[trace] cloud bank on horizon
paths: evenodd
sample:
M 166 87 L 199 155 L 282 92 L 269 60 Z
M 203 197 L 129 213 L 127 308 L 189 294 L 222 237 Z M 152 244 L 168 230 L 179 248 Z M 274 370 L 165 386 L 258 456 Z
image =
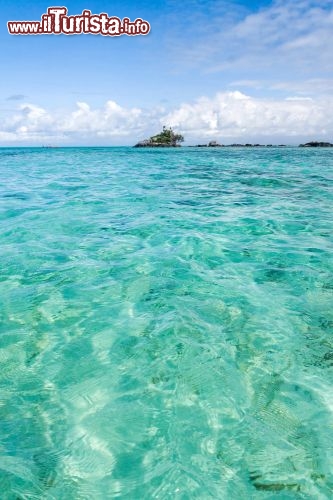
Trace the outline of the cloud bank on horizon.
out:
M 123 79 L 120 66 L 118 74 L 119 85 L 128 86 L 129 100 L 119 98 L 116 87 L 112 90 L 103 89 L 104 103 L 91 96 L 83 81 L 77 83 L 81 99 L 78 103 L 61 100 L 62 88 L 54 98 L 56 105 L 46 103 L 36 97 L 26 99 L 32 94 L 23 85 L 5 96 L 0 125 L 0 145 L 38 145 L 44 143 L 61 144 L 126 145 L 158 132 L 162 125 L 170 125 L 183 134 L 188 144 L 215 139 L 221 142 L 297 143 L 307 139 L 333 140 L 333 60 L 330 53 L 333 42 L 333 0 L 277 0 L 272 3 L 259 2 L 255 10 L 251 10 L 245 1 L 237 6 L 223 1 L 194 2 L 187 0 L 181 4 L 169 0 L 163 17 L 150 20 L 152 29 L 147 46 L 143 45 L 140 64 L 152 71 L 156 65 L 156 79 L 147 71 L 143 80 L 138 77 L 136 94 L 131 90 L 134 83 Z M 166 50 L 165 61 L 159 62 L 154 58 L 155 50 Z M 140 97 L 145 91 L 155 97 L 144 101 Z M 166 27 L 162 28 L 161 19 L 165 20 Z M 185 25 L 184 16 L 186 11 L 188 15 Z
M 5 143 L 32 143 L 48 142 L 64 144 L 128 144 L 160 130 L 163 124 L 171 126 L 185 135 L 188 143 L 195 141 L 216 139 L 230 141 L 246 138 L 277 142 L 289 138 L 288 143 L 294 143 L 303 138 L 317 137 L 322 138 L 333 137 L 333 98 L 324 97 L 316 99 L 296 97 L 280 100 L 253 98 L 238 91 L 219 93 L 212 98 L 202 97 L 191 103 L 185 103 L 170 111 L 160 107 L 149 110 L 137 108 L 125 108 L 112 101 L 107 101 L 102 108 L 91 108 L 86 102 L 78 102 L 75 110 L 67 113 L 51 113 L 45 109 L 31 104 L 21 104 L 17 113 L 5 120 L 0 131 L 0 141 Z

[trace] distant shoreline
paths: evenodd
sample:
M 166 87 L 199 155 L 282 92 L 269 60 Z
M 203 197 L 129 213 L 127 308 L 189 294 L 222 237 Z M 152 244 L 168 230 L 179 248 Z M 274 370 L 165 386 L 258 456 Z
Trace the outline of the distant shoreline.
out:
M 156 146 L 158 145 L 151 146 L 147 146 L 137 149 L 156 149 L 163 150 L 167 149 L 178 150 L 182 150 L 191 148 L 207 150 L 218 149 L 235 149 L 239 148 L 246 149 L 270 149 L 297 148 L 316 149 L 314 148 L 327 149 L 332 148 L 333 144 L 329 143 L 318 143 L 318 145 L 309 145 L 312 143 L 300 144 L 269 144 L 265 145 L 259 144 L 240 144 L 231 144 L 211 146 L 207 144 L 184 145 L 175 147 L 170 145 Z M 133 145 L 57 145 L 53 146 L 33 145 L 0 145 L 0 150 L 5 149 L 39 149 L 51 151 L 54 150 L 70 148 L 98 148 L 102 149 L 109 148 L 133 148 Z
M 306 143 L 297 145 L 293 145 L 279 144 L 278 145 L 268 144 L 265 145 L 257 143 L 254 144 L 250 143 L 241 144 L 241 143 L 224 144 L 220 144 L 215 141 L 212 141 L 207 144 L 200 144 L 184 146 L 184 147 L 197 148 L 278 148 L 293 147 L 314 148 L 318 147 L 322 148 L 329 147 L 327 148 L 333 147 L 333 144 L 327 142 L 313 141 Z M 148 142 L 140 142 L 133 147 L 138 148 L 168 148 L 182 147 L 178 144 L 176 145 Z

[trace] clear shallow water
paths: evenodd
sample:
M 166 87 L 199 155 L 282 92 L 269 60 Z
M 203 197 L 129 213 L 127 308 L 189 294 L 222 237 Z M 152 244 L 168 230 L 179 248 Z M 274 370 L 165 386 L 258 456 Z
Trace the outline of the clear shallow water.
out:
M 332 387 L 333 355 L 333 151 L 295 149 L 155 150 L 74 148 L 70 149 L 1 149 L 0 290 L 1 303 L 0 350 L 0 482 L 1 499 L 99 499 L 106 498 L 147 499 L 325 499 L 333 496 L 333 402 Z

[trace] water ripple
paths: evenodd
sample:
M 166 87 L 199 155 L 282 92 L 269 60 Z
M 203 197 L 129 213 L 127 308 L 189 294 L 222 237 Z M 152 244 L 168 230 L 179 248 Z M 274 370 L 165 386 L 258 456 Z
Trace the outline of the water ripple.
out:
M 332 498 L 333 383 L 333 264 L 332 255 L 333 157 L 330 150 L 315 151 L 293 148 L 199 150 L 194 148 L 149 151 L 121 148 L 7 149 L 0 150 L 1 185 L 0 190 L 1 313 L 0 470 L 1 497 L 8 500 L 75 498 L 187 499 Z

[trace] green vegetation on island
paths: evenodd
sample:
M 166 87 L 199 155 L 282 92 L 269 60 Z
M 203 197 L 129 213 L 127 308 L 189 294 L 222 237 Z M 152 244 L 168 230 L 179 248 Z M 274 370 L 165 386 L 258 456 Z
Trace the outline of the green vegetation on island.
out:
M 180 134 L 174 132 L 171 127 L 166 129 L 166 126 L 163 126 L 162 132 L 136 144 L 135 147 L 179 147 L 180 143 L 184 141 L 184 137 Z

